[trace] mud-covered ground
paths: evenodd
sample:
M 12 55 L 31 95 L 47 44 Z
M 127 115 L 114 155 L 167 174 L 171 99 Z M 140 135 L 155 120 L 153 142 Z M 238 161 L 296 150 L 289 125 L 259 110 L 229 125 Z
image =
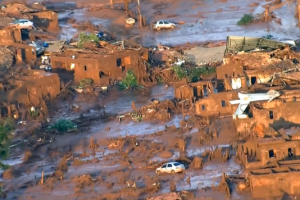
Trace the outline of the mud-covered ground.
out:
M 238 36 L 261 37 L 270 34 L 276 39 L 299 39 L 299 29 L 297 28 L 298 20 L 296 17 L 296 2 L 290 2 L 273 11 L 275 19 L 265 22 L 255 23 L 248 26 L 238 26 L 237 22 L 245 14 L 260 14 L 264 12 L 264 6 L 273 2 L 268 0 L 264 1 L 223 0 L 197 0 L 189 1 L 177 0 L 175 1 L 141 0 L 141 11 L 146 20 L 149 25 L 156 20 L 163 19 L 174 23 L 185 22 L 181 23 L 173 30 L 154 31 L 148 26 L 142 29 L 138 29 L 138 22 L 134 27 L 128 28 L 125 27 L 125 21 L 128 16 L 123 10 L 110 10 L 110 0 L 91 0 L 83 1 L 79 0 L 71 1 L 52 0 L 45 3 L 52 9 L 57 9 L 64 12 L 59 12 L 60 22 L 62 29 L 61 38 L 69 38 L 76 35 L 77 29 L 68 22 L 68 18 L 76 19 L 76 23 L 88 20 L 95 24 L 100 25 L 102 30 L 108 30 L 116 35 L 118 40 L 126 39 L 142 35 L 137 39 L 143 46 L 155 46 L 159 43 L 169 45 L 173 45 L 211 41 L 216 41 L 225 40 L 227 36 L 231 35 Z M 115 8 L 124 8 L 123 1 L 118 0 L 113 2 Z M 129 8 L 135 13 L 137 12 L 136 1 L 131 1 Z
M 126 199 L 142 199 L 164 193 L 169 193 L 171 180 L 175 182 L 177 191 L 188 190 L 194 190 L 196 197 L 205 196 L 205 191 L 200 189 L 213 186 L 217 186 L 223 173 L 236 175 L 241 173 L 241 168 L 235 161 L 235 154 L 230 145 L 234 144 L 235 131 L 230 117 L 214 120 L 212 124 L 202 120 L 187 119 L 184 123 L 181 115 L 173 115 L 168 123 L 155 120 L 147 120 L 140 122 L 134 122 L 129 118 L 120 122 L 112 117 L 117 113 L 132 112 L 131 104 L 134 100 L 137 107 L 149 104 L 152 98 L 163 100 L 173 98 L 173 91 L 172 87 L 165 88 L 163 84 L 146 90 L 121 92 L 115 88 L 109 91 L 109 94 L 91 98 L 88 103 L 84 100 L 86 95 L 79 94 L 74 100 L 76 104 L 81 106 L 81 111 L 75 113 L 62 108 L 58 110 L 56 117 L 69 118 L 67 117 L 78 118 L 81 113 L 84 117 L 103 115 L 103 109 L 97 110 L 94 105 L 102 104 L 105 108 L 107 118 L 90 122 L 87 130 L 61 135 L 50 135 L 56 139 L 50 144 L 42 146 L 33 151 L 24 153 L 24 145 L 16 146 L 12 151 L 12 159 L 4 162 L 13 166 L 3 174 L 9 199 L 16 197 L 20 199 L 105 199 L 115 199 L 119 197 Z M 173 175 L 155 175 L 155 168 L 164 162 L 178 160 L 184 162 L 188 170 L 184 173 Z M 195 156 L 203 159 L 204 165 L 199 169 L 194 169 L 190 164 Z M 214 155 L 210 161 L 206 156 L 214 149 L 223 148 L 222 153 Z M 227 194 L 222 192 L 212 193 L 208 189 L 207 194 L 218 199 L 218 195 L 223 198 Z M 127 181 L 136 183 L 137 189 L 127 188 Z M 227 147 L 230 153 L 229 160 L 222 158 Z M 42 169 L 44 170 L 44 184 L 36 183 L 40 181 Z M 158 181 L 162 184 L 158 191 L 152 184 Z M 215 130 L 218 136 L 215 138 L 209 133 Z M 53 175 L 54 171 L 63 173 L 63 175 Z M 233 196 L 240 197 L 241 194 L 233 192 Z M 63 162 L 67 167 L 61 167 Z M 189 177 L 190 182 L 186 182 Z M 65 157 L 66 161 L 62 161 Z

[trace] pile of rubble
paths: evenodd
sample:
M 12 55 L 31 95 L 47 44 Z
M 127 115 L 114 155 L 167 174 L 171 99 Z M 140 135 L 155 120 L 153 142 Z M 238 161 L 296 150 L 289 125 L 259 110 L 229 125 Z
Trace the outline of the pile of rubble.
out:
M 14 60 L 14 53 L 9 49 L 5 47 L 0 47 L 0 69 L 7 68 L 9 68 L 13 66 Z

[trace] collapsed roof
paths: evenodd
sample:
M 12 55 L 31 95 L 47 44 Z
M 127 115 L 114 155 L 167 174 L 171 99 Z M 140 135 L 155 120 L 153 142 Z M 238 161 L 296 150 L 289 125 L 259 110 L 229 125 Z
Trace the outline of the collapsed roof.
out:
M 275 50 L 276 49 L 285 47 L 286 45 L 291 46 L 292 46 L 290 43 L 286 42 L 275 41 L 270 39 L 260 38 L 249 37 L 233 36 L 228 36 L 227 39 L 226 44 L 225 55 L 228 54 L 237 54 L 238 52 L 245 51 L 245 52 L 250 51 L 257 49 Z

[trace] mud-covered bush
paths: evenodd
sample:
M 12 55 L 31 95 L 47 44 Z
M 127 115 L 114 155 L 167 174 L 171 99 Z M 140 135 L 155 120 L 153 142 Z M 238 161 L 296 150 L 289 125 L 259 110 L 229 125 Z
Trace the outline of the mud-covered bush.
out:
M 97 44 L 99 44 L 99 39 L 97 35 L 96 34 L 80 33 L 79 35 L 78 44 L 78 48 L 83 48 L 83 45 L 88 42 L 93 42 Z
M 244 14 L 244 15 L 237 23 L 237 25 L 242 25 L 240 26 L 244 25 L 248 25 L 252 23 L 254 19 L 253 15 L 249 14 Z
M 50 129 L 54 129 L 60 132 L 65 132 L 69 130 L 71 130 L 78 127 L 77 126 L 77 125 L 71 121 L 66 119 L 62 119 L 58 121 L 54 124 L 54 125 L 50 127 Z
M 79 87 L 90 86 L 93 84 L 93 80 L 89 78 L 84 78 L 86 79 L 82 79 L 79 83 Z
M 124 78 L 119 84 L 119 86 L 120 90 L 129 89 L 134 89 L 138 87 L 139 87 L 139 85 L 136 77 L 133 71 L 132 70 L 128 70 L 125 77 Z

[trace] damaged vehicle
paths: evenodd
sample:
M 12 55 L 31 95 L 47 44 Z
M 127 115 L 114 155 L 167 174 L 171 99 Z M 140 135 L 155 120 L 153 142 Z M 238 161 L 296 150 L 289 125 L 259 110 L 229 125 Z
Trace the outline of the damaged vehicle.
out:
M 182 164 L 178 162 L 171 162 L 167 163 L 156 169 L 156 173 L 158 174 L 165 173 L 171 173 L 173 174 L 185 171 L 185 166 Z
M 44 53 L 45 49 L 42 45 L 37 44 L 36 42 L 32 41 L 32 42 L 28 44 L 31 46 L 37 47 L 36 48 L 36 54 L 38 55 L 42 55 L 40 54 Z
M 19 28 L 21 28 L 26 29 L 34 27 L 33 26 L 33 22 L 30 21 L 26 19 L 18 19 L 14 21 L 9 25 Z

